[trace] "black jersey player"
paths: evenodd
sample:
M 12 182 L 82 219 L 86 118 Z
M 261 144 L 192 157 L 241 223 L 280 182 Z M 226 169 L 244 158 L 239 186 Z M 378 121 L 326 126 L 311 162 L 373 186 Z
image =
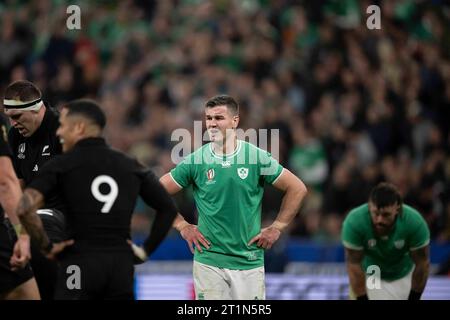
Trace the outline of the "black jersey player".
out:
M 27 235 L 22 235 L 20 231 L 20 224 L 15 212 L 21 193 L 20 187 L 11 160 L 11 153 L 7 141 L 6 123 L 0 114 L 0 299 L 39 299 L 39 292 L 32 272 L 28 263 L 29 257 L 29 240 Z M 16 252 L 18 262 L 23 265 L 15 270 L 11 269 L 10 260 L 13 254 L 13 247 L 17 237 L 20 251 L 22 252 Z M 4 210 L 6 211 L 18 234 L 8 232 L 10 231 L 4 223 Z M 25 242 L 21 248 L 22 241 Z
M 15 171 L 23 188 L 27 186 L 34 178 L 44 164 L 56 155 L 62 153 L 62 147 L 56 134 L 59 123 L 57 111 L 47 106 L 42 100 L 42 95 L 38 87 L 27 80 L 20 80 L 10 84 L 5 90 L 3 102 L 6 114 L 9 118 L 12 125 L 8 133 L 9 143 L 13 155 L 12 159 Z M 57 264 L 45 258 L 36 247 L 32 242 L 32 256 L 31 265 L 36 278 L 42 300 L 52 299 L 56 282 L 57 272 Z M 39 213 L 45 228 L 50 238 L 61 241 L 64 234 L 61 229 L 64 224 L 64 220 L 62 204 L 58 199 L 57 190 L 48 196 L 45 210 L 40 210 Z
M 40 246 L 51 257 L 69 245 L 63 252 L 55 299 L 133 299 L 133 288 L 134 258 L 129 242 L 131 217 L 138 195 L 157 211 L 149 236 L 144 243 L 143 251 L 148 256 L 163 239 L 169 230 L 176 215 L 176 209 L 172 200 L 153 173 L 136 161 L 109 147 L 101 136 L 105 121 L 105 116 L 97 104 L 88 100 L 77 100 L 63 106 L 60 116 L 60 125 L 57 133 L 63 145 L 64 154 L 49 161 L 25 190 L 18 207 L 18 216 L 32 238 L 36 239 Z M 73 244 L 68 241 L 55 244 L 50 242 L 34 212 L 54 189 L 59 189 L 66 209 L 65 213 Z

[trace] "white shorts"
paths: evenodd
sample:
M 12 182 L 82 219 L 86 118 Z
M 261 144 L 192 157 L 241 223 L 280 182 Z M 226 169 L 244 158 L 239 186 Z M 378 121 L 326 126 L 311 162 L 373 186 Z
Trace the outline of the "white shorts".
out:
M 193 275 L 196 300 L 265 300 L 265 276 L 264 267 L 260 267 L 248 270 L 234 270 L 206 265 L 195 261 L 193 263 Z
M 366 286 L 366 289 L 369 300 L 407 300 L 408 298 L 411 287 L 412 275 L 413 271 L 412 271 L 402 278 L 393 281 L 389 281 L 381 280 L 379 288 L 375 288 L 371 289 Z

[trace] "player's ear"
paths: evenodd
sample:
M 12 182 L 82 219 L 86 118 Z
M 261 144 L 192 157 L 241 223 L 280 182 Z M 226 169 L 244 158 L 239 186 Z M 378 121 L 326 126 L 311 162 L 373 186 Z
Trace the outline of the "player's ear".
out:
M 233 126 L 235 130 L 238 126 L 239 122 L 239 115 L 235 115 L 233 118 L 234 125 Z
M 80 135 L 84 134 L 84 133 L 86 130 L 86 123 L 82 121 L 76 121 L 74 125 L 74 132 Z

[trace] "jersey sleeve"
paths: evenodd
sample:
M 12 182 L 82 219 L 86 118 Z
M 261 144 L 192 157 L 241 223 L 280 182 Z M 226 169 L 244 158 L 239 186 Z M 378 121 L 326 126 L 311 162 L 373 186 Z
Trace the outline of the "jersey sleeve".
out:
M 356 250 L 363 250 L 364 248 L 364 240 L 360 232 L 359 234 L 351 221 L 352 217 L 350 213 L 345 220 L 344 219 L 342 230 L 341 237 L 343 245 L 346 248 Z
M 140 195 L 146 203 L 157 211 L 168 211 L 173 212 L 174 210 L 176 215 L 176 209 L 174 203 L 172 199 L 160 182 L 156 176 L 151 170 L 147 169 L 141 169 L 140 177 L 142 181 L 140 191 Z
M 260 171 L 260 175 L 266 183 L 273 184 L 279 177 L 282 174 L 283 168 L 276 159 L 272 157 L 272 155 L 268 152 L 260 149 L 259 155 Z
M 189 185 L 193 183 L 194 171 L 193 154 L 192 154 L 188 156 L 174 168 L 170 171 L 170 174 L 172 178 L 180 187 L 185 188 L 189 186 Z
M 49 193 L 50 194 L 53 189 L 56 188 L 58 180 L 58 169 L 60 161 L 59 157 L 56 157 L 45 163 L 45 165 L 40 169 L 38 173 L 33 179 L 27 187 L 27 188 L 31 188 L 35 189 L 44 195 L 45 199 Z M 76 190 L 73 191 L 76 192 Z
M 149 256 L 163 240 L 170 229 L 177 214 L 177 210 L 173 200 L 154 174 L 149 170 L 144 168 L 141 172 L 140 176 L 142 181 L 140 191 L 140 195 L 144 201 L 147 204 L 156 210 L 156 214 L 148 237 L 144 242 L 144 248 Z
M 410 250 L 415 250 L 423 247 L 429 244 L 430 240 L 430 232 L 428 226 L 426 222 L 421 215 L 417 212 L 416 216 L 415 214 L 414 223 L 413 221 L 414 227 L 410 229 L 412 230 L 410 236 L 409 242 Z

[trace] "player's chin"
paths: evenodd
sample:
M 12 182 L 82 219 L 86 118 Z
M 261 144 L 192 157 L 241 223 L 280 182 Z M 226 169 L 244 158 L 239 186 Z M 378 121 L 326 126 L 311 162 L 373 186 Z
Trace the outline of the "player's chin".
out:
M 68 145 L 67 144 L 63 144 L 62 147 L 63 152 L 66 152 L 70 149 Z
M 210 140 L 217 143 L 222 143 L 224 140 L 222 136 L 220 135 L 216 135 Z

